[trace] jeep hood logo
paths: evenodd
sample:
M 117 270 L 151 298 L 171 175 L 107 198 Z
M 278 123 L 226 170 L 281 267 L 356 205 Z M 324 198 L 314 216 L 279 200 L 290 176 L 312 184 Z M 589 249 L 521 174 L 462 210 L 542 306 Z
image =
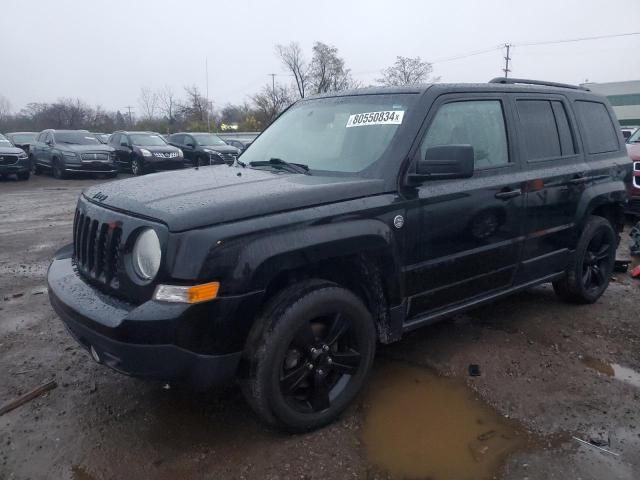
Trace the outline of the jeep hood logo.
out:
M 98 192 L 92 196 L 92 199 L 101 202 L 107 199 L 108 195 L 101 193 L 103 192 Z

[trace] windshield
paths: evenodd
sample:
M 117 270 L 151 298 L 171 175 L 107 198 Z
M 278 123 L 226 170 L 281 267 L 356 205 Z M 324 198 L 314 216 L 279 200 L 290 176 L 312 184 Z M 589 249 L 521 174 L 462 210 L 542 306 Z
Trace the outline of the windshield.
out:
M 13 134 L 12 137 L 15 143 L 29 143 L 34 141 L 36 134 L 34 133 L 26 133 L 22 134 Z
M 629 143 L 640 143 L 640 128 L 639 128 L 635 130 L 635 131 L 629 138 L 627 141 Z
M 130 134 L 131 144 L 138 146 L 162 146 L 167 145 L 163 138 L 156 134 Z
M 199 145 L 206 146 L 216 146 L 227 145 L 224 141 L 217 136 L 212 134 L 192 134 L 192 135 L 198 143 Z
M 256 139 L 242 157 L 243 163 L 262 162 L 276 159 L 308 166 L 312 170 L 320 170 L 347 173 L 360 172 L 380 159 L 389 146 L 404 118 L 405 112 L 416 97 L 412 94 L 391 94 L 387 95 L 367 95 L 319 99 L 299 102 L 281 116 L 260 136 Z
M 4 147 L 13 146 L 11 142 L 5 137 L 1 134 L 0 135 L 0 146 Z
M 55 132 L 55 139 L 57 143 L 61 143 L 83 145 L 100 145 L 100 143 L 91 133 L 87 132 Z

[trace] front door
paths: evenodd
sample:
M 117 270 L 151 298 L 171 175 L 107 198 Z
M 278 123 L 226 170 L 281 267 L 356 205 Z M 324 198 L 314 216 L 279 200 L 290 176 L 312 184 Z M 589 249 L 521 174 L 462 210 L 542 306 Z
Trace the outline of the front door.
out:
M 407 211 L 407 245 L 404 274 L 405 288 L 408 298 L 408 325 L 421 323 L 425 318 L 449 311 L 457 306 L 472 300 L 510 287 L 518 264 L 522 241 L 524 199 L 518 177 L 520 169 L 512 144 L 511 114 L 504 96 L 497 94 L 467 96 L 454 94 L 441 97 L 430 111 L 426 129 L 415 155 L 423 158 L 428 148 L 439 145 L 470 145 L 474 148 L 475 170 L 472 178 L 459 180 L 440 180 L 426 181 L 417 188 L 416 197 Z

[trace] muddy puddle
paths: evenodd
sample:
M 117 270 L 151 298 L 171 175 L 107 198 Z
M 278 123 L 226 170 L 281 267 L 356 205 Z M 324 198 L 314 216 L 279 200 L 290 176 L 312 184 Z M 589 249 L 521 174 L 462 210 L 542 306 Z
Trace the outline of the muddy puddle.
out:
M 618 364 L 613 363 L 611 364 L 593 357 L 585 356 L 581 358 L 582 363 L 587 367 L 598 372 L 634 386 L 640 389 L 640 372 Z
M 539 441 L 532 436 L 520 425 L 503 417 L 485 403 L 459 379 L 440 377 L 427 369 L 398 362 L 386 362 L 379 365 L 373 376 L 366 403 L 366 417 L 363 429 L 363 438 L 370 462 L 379 468 L 385 470 L 395 479 L 421 479 L 438 480 L 442 479 L 475 480 L 496 477 L 509 454 L 537 446 Z

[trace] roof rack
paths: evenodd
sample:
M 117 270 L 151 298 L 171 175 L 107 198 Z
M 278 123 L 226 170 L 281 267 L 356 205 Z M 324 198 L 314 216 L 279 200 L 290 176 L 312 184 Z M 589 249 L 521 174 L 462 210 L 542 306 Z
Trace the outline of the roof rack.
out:
M 490 80 L 489 83 L 512 84 L 520 84 L 537 85 L 555 87 L 572 89 L 576 90 L 580 90 L 591 91 L 586 87 L 568 84 L 553 82 L 535 80 L 515 78 L 497 77 Z

